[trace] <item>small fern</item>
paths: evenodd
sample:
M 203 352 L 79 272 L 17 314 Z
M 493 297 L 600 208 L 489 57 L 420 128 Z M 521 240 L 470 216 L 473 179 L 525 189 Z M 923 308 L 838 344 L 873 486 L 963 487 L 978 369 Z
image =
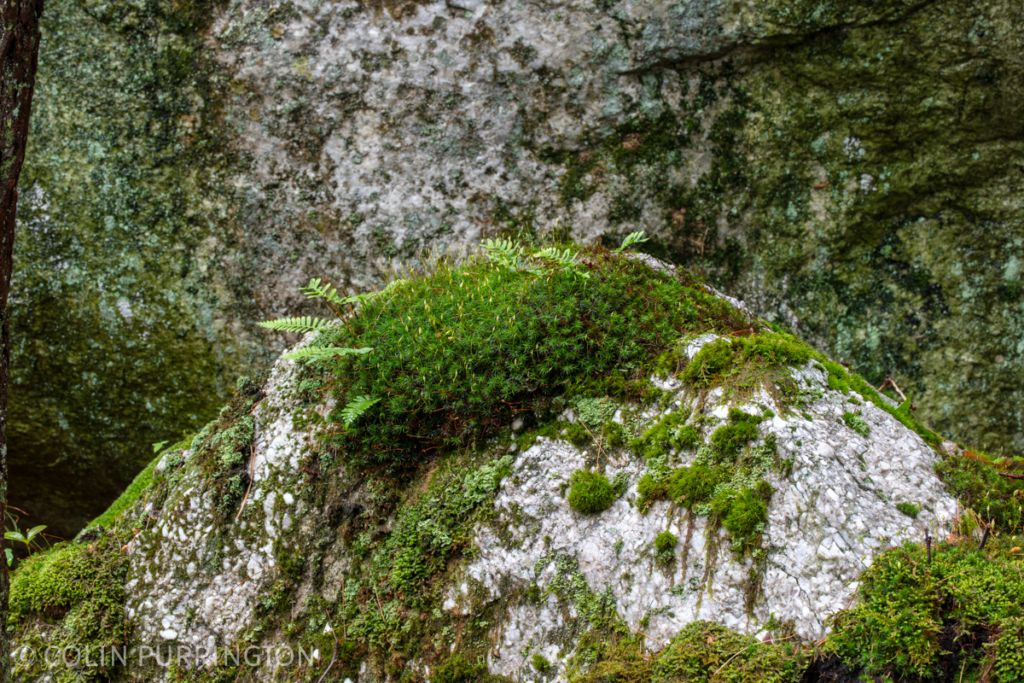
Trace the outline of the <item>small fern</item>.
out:
M 284 358 L 289 360 L 304 361 L 313 361 L 331 359 L 339 356 L 358 355 L 364 355 L 369 353 L 374 349 L 368 348 L 324 347 L 307 346 L 284 354 Z
M 613 253 L 620 254 L 634 246 L 649 241 L 644 231 L 641 230 L 630 233 L 625 237 L 619 247 Z
M 381 399 L 365 395 L 361 395 L 351 399 L 341 412 L 343 422 L 346 428 L 350 428 L 367 410 L 377 403 Z
M 582 264 L 577 253 L 568 248 L 560 250 L 555 247 L 548 247 L 534 253 L 532 257 L 552 262 L 560 266 L 564 270 L 585 279 L 590 277 L 589 273 L 583 269 Z
M 321 332 L 335 327 L 338 323 L 337 321 L 311 316 L 301 316 L 299 317 L 289 317 L 273 320 L 262 321 L 257 324 L 261 327 L 272 330 L 286 332 L 302 333 L 313 332 Z
M 301 288 L 300 292 L 310 299 L 323 299 L 333 306 L 340 307 L 352 302 L 353 297 L 343 297 L 339 294 L 334 286 L 329 283 L 323 282 L 321 278 L 312 278 L 307 285 Z
M 509 239 L 500 238 L 485 240 L 482 245 L 488 259 L 492 262 L 508 270 L 515 271 L 519 270 L 520 263 L 523 252 L 523 247 Z

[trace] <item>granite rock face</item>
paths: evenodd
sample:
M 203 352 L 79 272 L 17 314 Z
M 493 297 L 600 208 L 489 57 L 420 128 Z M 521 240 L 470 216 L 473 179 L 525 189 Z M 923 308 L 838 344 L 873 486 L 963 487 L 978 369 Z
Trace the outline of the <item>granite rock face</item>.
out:
M 1021 77 L 1024 71 L 1021 4 L 1005 0 L 874 3 L 789 0 L 498 2 L 133 1 L 57 0 L 47 7 L 33 138 L 26 173 L 15 306 L 16 380 L 11 442 L 14 503 L 49 512 L 73 530 L 126 482 L 145 446 L 209 418 L 238 371 L 270 361 L 251 321 L 286 310 L 302 310 L 294 288 L 312 276 L 331 276 L 342 289 L 363 290 L 427 250 L 462 250 L 483 235 L 507 232 L 599 239 L 645 228 L 661 254 L 704 267 L 713 281 L 739 294 L 759 313 L 787 324 L 875 381 L 893 376 L 933 427 L 992 450 L 1023 448 L 1021 266 L 1023 252 Z M 49 489 L 27 488 L 43 465 L 54 487 L 87 478 L 95 489 L 64 509 Z

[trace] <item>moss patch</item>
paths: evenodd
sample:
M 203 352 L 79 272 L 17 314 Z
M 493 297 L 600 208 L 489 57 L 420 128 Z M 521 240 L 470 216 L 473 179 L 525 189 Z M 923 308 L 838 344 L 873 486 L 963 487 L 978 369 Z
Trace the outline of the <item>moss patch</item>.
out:
M 598 514 L 608 509 L 614 501 L 616 496 L 615 488 L 603 473 L 582 470 L 578 470 L 571 475 L 569 492 L 567 498 L 569 504 L 572 509 L 582 514 Z

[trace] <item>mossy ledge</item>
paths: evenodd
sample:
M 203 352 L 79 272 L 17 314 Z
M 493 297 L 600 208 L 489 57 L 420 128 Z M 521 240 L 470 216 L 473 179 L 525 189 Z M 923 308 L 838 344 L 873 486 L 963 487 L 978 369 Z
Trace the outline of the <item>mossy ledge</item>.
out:
M 18 653 L 51 641 L 86 648 L 174 646 L 206 657 L 172 666 L 128 656 L 126 665 L 16 658 L 19 680 L 287 680 L 432 681 L 565 679 L 571 681 L 795 681 L 837 673 L 932 681 L 953 665 L 970 677 L 995 672 L 1007 682 L 1019 671 L 1020 605 L 1007 597 L 1021 590 L 1021 485 L 998 474 L 1020 465 L 945 446 L 907 411 L 788 333 L 759 321 L 688 274 L 645 257 L 562 245 L 555 260 L 523 246 L 514 260 L 477 256 L 460 263 L 440 262 L 340 311 L 336 323 L 301 348 L 373 348 L 367 353 L 304 352 L 310 361 L 279 360 L 264 388 L 243 382 L 222 415 L 193 438 L 164 451 L 124 497 L 75 541 L 26 560 L 13 576 L 11 621 Z M 286 666 L 231 660 L 230 653 L 246 647 L 319 653 Z M 583 510 L 571 503 L 574 473 L 587 472 L 588 494 Z M 342 410 L 356 396 L 377 399 L 356 416 Z M 927 535 L 946 540 L 927 551 L 917 544 Z M 986 547 L 978 550 L 981 525 L 992 522 Z

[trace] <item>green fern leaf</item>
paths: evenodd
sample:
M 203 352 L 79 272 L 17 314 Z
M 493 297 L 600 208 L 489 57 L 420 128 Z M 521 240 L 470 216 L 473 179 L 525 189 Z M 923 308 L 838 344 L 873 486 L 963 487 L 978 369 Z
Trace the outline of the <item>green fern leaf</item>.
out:
M 508 239 L 502 238 L 497 239 L 488 239 L 483 242 L 482 246 L 488 259 L 492 262 L 508 270 L 515 271 L 519 269 L 521 259 L 523 252 L 523 247 Z
M 377 403 L 381 399 L 365 395 L 360 395 L 349 401 L 347 405 L 341 411 L 343 422 L 348 429 L 370 408 Z
M 618 254 L 638 244 L 649 241 L 644 231 L 641 230 L 630 233 L 625 237 L 620 245 L 614 252 Z
M 284 354 L 283 358 L 290 360 L 303 361 L 311 361 L 331 359 L 339 356 L 358 355 L 364 355 L 369 353 L 374 349 L 370 348 L 324 347 L 307 346 Z
M 568 248 L 560 250 L 555 247 L 548 247 L 534 253 L 533 256 L 539 259 L 549 261 L 557 264 L 564 270 L 585 279 L 589 277 L 589 273 L 583 269 L 582 264 L 577 253 Z
M 302 287 L 300 291 L 309 299 L 323 299 L 329 303 L 339 307 L 351 302 L 349 297 L 343 297 L 339 295 L 335 287 L 329 283 L 324 282 L 319 278 L 312 278 L 306 286 Z
M 264 321 L 257 323 L 260 327 L 277 331 L 301 333 L 312 332 L 321 332 L 336 326 L 338 323 L 337 321 L 310 316 L 302 316 L 298 317 L 289 317 L 273 320 Z

